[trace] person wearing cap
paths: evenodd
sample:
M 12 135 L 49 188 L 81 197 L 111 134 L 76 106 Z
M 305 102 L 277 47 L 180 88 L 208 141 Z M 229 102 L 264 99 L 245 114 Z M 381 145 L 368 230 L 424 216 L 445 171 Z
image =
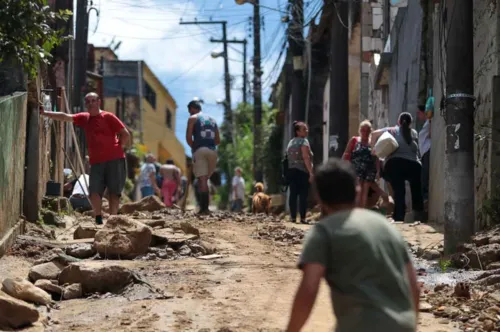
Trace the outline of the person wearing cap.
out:
M 217 146 L 220 142 L 219 130 L 217 124 L 213 118 L 207 115 L 202 113 L 200 102 L 196 101 L 192 101 L 187 105 L 190 116 L 186 132 L 186 141 L 192 150 L 193 162 L 193 171 L 198 181 L 199 188 L 200 208 L 199 213 L 204 214 L 209 213 L 209 191 L 208 180 L 215 170 L 217 161 Z
M 70 122 L 84 130 L 88 148 L 89 159 L 91 167 L 89 188 L 90 198 L 94 211 L 95 219 L 97 224 L 102 224 L 102 214 L 101 209 L 103 196 L 106 189 L 109 195 L 109 210 L 112 215 L 117 214 L 121 195 L 125 185 L 126 179 L 126 165 L 124 148 L 128 143 L 130 138 L 130 134 L 123 123 L 112 113 L 104 111 L 100 109 L 100 98 L 96 93 L 92 92 L 85 95 L 85 104 L 87 112 L 83 112 L 75 114 L 68 114 L 61 112 L 46 112 L 43 108 L 40 108 L 40 114 L 48 117 L 54 120 L 61 121 Z

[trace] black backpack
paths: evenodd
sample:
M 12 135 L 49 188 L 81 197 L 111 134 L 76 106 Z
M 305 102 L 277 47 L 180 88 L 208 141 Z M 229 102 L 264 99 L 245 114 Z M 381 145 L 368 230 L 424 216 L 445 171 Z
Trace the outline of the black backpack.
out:
M 282 160 L 282 175 L 281 173 L 282 181 L 282 187 L 283 185 L 282 191 L 285 192 L 286 192 L 289 185 L 289 172 L 288 157 L 286 153 L 284 157 Z

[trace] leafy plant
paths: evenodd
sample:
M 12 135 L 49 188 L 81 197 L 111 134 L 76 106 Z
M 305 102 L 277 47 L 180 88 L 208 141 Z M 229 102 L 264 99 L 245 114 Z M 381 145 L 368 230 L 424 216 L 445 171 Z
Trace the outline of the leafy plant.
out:
M 39 64 L 44 63 L 48 64 L 52 58 L 51 51 L 65 40 L 71 37 L 69 36 L 63 37 L 64 29 L 56 30 L 49 26 L 59 20 L 67 21 L 71 17 L 72 12 L 68 10 L 53 12 L 49 6 L 47 0 L 0 0 L 0 62 L 6 61 L 12 59 L 20 61 L 23 66 L 25 71 L 32 77 L 37 76 L 37 69 Z
M 443 273 L 447 271 L 448 268 L 452 266 L 452 264 L 451 260 L 445 260 L 441 259 L 439 262 L 439 266 L 441 270 Z
M 234 136 L 232 142 L 222 139 L 221 143 L 218 149 L 219 153 L 219 167 L 221 171 L 225 176 L 227 183 L 225 187 L 223 186 L 218 189 L 218 194 L 220 201 L 220 206 L 225 207 L 230 200 L 231 182 L 236 167 L 242 168 L 242 175 L 245 181 L 246 187 L 246 193 L 252 192 L 253 182 L 253 149 L 254 145 L 253 110 L 253 105 L 241 103 L 233 112 L 234 130 Z M 258 151 L 259 162 L 264 163 L 264 169 L 269 169 L 267 163 L 270 159 L 266 156 L 269 138 L 274 126 L 276 111 L 270 109 L 268 105 L 263 105 L 263 115 L 261 127 L 261 147 Z M 226 128 L 226 124 L 221 125 L 221 132 Z

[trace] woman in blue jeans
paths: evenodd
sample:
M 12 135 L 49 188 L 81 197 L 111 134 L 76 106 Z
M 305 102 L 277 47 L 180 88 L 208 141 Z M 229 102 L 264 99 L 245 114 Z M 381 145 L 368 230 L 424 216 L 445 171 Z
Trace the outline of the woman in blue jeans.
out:
M 313 177 L 313 169 L 312 158 L 313 154 L 310 148 L 310 145 L 307 139 L 308 133 L 308 126 L 303 122 L 294 121 L 293 126 L 295 137 L 291 139 L 287 146 L 288 168 L 288 177 L 290 189 L 289 204 L 291 218 L 291 222 L 295 223 L 297 215 L 297 198 L 299 198 L 299 205 L 300 223 L 307 224 L 306 218 L 307 204 L 309 189 L 309 185 Z
M 395 207 L 393 215 L 394 221 L 405 221 L 406 206 L 405 202 L 406 190 L 405 182 L 408 181 L 411 189 L 412 205 L 415 220 L 422 221 L 423 215 L 423 205 L 421 175 L 422 166 L 420 161 L 417 142 L 418 138 L 418 134 L 411 126 L 413 119 L 410 113 L 402 112 L 399 117 L 397 126 L 393 127 L 389 127 L 374 131 L 372 134 L 372 145 L 376 142 L 383 132 L 388 132 L 394 136 L 398 144 L 398 148 L 389 156 L 385 159 L 382 177 L 389 182 L 394 193 L 394 199 Z

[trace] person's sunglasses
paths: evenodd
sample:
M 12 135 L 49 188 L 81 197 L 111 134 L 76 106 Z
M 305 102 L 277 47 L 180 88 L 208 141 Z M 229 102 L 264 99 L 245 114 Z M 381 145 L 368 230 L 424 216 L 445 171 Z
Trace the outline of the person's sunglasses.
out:
M 89 104 L 93 103 L 97 101 L 97 99 L 87 99 L 86 101 L 85 99 L 85 104 Z

